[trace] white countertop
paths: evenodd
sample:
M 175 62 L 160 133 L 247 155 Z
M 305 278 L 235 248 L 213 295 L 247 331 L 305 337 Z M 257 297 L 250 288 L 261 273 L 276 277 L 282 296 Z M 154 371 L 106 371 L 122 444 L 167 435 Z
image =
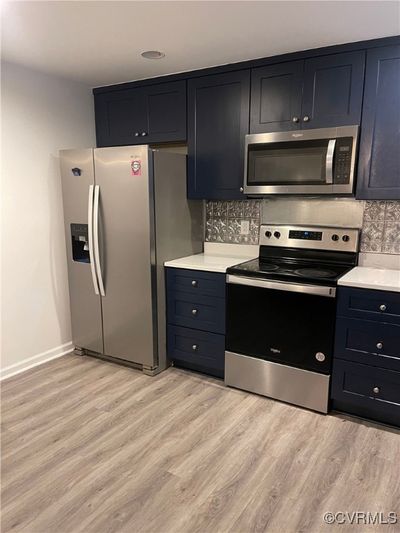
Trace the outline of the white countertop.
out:
M 186 257 L 165 262 L 164 265 L 167 267 L 181 268 L 186 269 L 226 273 L 227 268 L 254 258 L 255 257 L 247 257 L 214 255 L 201 253 Z
M 400 292 L 400 270 L 394 270 L 359 266 L 354 268 L 338 280 L 338 285 L 343 286 L 381 290 Z
M 240 250 L 233 245 L 227 245 L 232 247 L 232 251 L 231 255 L 226 255 L 219 250 L 226 252 L 227 248 L 212 248 L 210 247 L 206 248 L 205 252 L 165 262 L 164 265 L 167 267 L 179 268 L 204 271 L 225 273 L 227 268 L 254 258 L 258 257 L 258 246 L 244 247 Z M 218 250 L 218 253 L 213 252 L 213 250 Z

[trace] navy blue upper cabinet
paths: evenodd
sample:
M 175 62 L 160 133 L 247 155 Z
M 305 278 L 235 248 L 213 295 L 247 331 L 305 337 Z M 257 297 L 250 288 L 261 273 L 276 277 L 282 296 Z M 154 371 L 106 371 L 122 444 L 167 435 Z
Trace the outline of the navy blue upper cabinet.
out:
M 186 141 L 186 80 L 168 83 L 162 83 L 136 88 L 96 94 L 95 99 L 97 147 L 108 146 Z
M 304 74 L 304 89 L 302 111 L 302 128 L 318 128 L 360 124 L 362 104 L 364 79 L 365 51 L 350 53 L 343 53 L 309 59 L 305 61 Z
M 245 136 L 248 132 L 249 119 L 250 83 L 250 70 L 245 70 L 228 73 L 206 76 L 189 80 L 188 85 L 188 198 L 229 199 L 242 199 L 244 194 L 240 191 L 243 181 L 244 157 L 244 142 Z
M 345 125 L 360 124 L 363 92 L 365 51 L 336 54 L 262 67 L 252 70 L 251 114 L 250 129 L 252 133 L 311 128 L 331 127 Z
M 251 77 L 251 110 L 250 129 L 251 133 L 283 131 L 294 129 L 299 129 L 299 125 L 301 116 L 304 61 L 294 61 L 253 69 Z
M 369 50 L 367 54 L 366 78 L 360 143 L 357 192 L 355 196 L 359 199 L 374 199 L 378 200 L 393 199 L 400 199 L 400 157 L 399 153 L 400 141 L 400 46 L 388 46 Z

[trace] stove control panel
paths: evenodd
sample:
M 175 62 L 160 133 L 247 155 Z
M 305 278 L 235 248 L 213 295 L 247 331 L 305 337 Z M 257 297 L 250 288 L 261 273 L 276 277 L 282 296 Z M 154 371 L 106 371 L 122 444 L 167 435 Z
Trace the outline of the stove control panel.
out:
M 359 230 L 355 228 L 322 227 L 312 226 L 307 227 L 297 226 L 275 225 L 262 225 L 260 229 L 260 245 L 315 249 L 325 250 L 340 251 L 357 252 L 359 244 Z
M 321 241 L 322 239 L 322 232 L 320 231 L 314 231 L 294 230 L 289 230 L 289 239 L 295 239 L 312 240 L 316 240 Z

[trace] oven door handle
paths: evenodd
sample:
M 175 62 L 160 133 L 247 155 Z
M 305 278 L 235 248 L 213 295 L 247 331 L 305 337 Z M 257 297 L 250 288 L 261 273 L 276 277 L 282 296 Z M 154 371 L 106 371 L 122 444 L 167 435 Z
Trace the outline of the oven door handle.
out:
M 331 139 L 328 143 L 327 151 L 326 156 L 326 183 L 329 184 L 333 184 L 333 164 L 335 148 L 336 143 L 336 139 Z
M 277 281 L 263 280 L 255 278 L 249 278 L 240 276 L 228 275 L 226 279 L 227 283 L 236 284 L 260 288 L 286 291 L 293 292 L 297 292 L 305 294 L 309 294 L 327 297 L 336 297 L 336 288 L 334 287 L 293 283 L 289 283 Z

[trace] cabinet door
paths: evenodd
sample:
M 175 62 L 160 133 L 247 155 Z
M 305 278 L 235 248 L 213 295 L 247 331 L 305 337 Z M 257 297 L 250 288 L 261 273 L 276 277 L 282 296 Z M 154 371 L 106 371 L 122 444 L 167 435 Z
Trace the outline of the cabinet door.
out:
M 167 329 L 168 345 L 168 358 L 177 365 L 207 373 L 219 377 L 224 377 L 225 336 L 224 335 L 201 331 L 188 328 L 169 325 Z
M 145 129 L 146 136 L 144 138 L 144 142 L 149 143 L 173 142 L 186 140 L 186 81 L 177 81 L 179 82 L 164 83 L 147 87 L 146 89 L 147 109 L 147 125 Z
M 390 46 L 370 50 L 367 54 L 366 80 L 360 143 L 358 174 L 357 198 L 382 200 L 389 199 L 400 199 L 400 158 L 399 154 L 400 134 L 400 46 Z
M 351 53 L 345 53 L 313 58 L 305 61 L 304 80 L 304 89 L 302 113 L 302 128 L 318 128 L 360 124 L 363 92 L 365 51 Z
M 372 367 L 368 365 L 360 364 L 334 359 L 333 363 L 331 392 L 332 408 L 334 409 L 398 426 L 400 425 L 400 372 Z
M 251 75 L 251 108 L 250 133 L 285 131 L 300 128 L 303 74 L 304 61 L 295 61 L 253 69 Z
M 141 134 L 147 130 L 147 115 L 146 96 L 143 88 L 136 88 L 99 94 L 95 96 L 95 108 L 97 147 L 139 144 L 144 144 Z
M 186 141 L 186 80 L 168 83 L 162 83 L 134 89 L 129 89 L 96 95 L 95 100 L 97 147 Z
M 243 198 L 243 194 L 240 190 L 243 182 L 244 162 L 244 144 L 245 136 L 248 132 L 249 116 L 249 102 L 250 70 L 244 70 L 231 73 L 206 76 L 188 81 L 188 198 L 227 199 Z

